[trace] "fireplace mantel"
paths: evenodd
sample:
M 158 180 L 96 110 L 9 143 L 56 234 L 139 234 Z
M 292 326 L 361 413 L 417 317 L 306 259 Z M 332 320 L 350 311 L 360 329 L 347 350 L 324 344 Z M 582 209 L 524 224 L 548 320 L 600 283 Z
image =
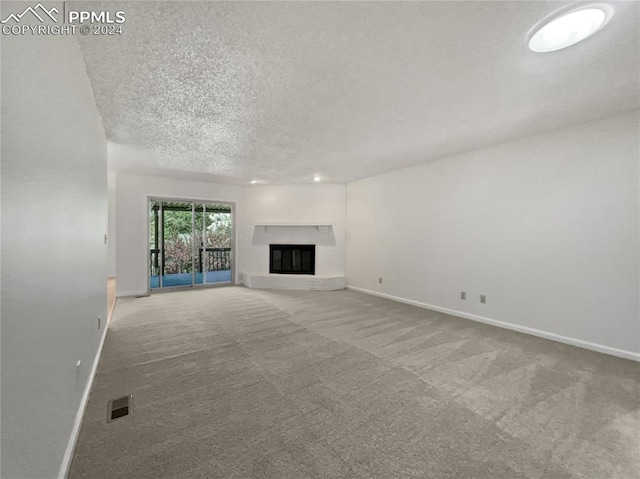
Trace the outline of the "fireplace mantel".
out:
M 268 228 L 289 227 L 315 227 L 319 232 L 324 233 L 328 233 L 333 224 L 326 222 L 307 222 L 303 223 L 295 222 L 264 222 L 260 223 L 257 223 L 253 226 L 263 228 L 266 233 Z

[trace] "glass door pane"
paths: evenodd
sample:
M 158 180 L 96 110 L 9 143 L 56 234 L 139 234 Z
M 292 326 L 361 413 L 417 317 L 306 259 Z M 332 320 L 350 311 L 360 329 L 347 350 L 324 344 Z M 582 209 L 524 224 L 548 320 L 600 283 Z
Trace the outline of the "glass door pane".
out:
M 159 274 L 160 268 L 160 232 L 159 217 L 160 203 L 150 199 L 149 210 L 149 246 L 150 260 L 149 264 L 150 268 L 149 274 L 150 280 L 150 288 L 160 288 L 160 278 Z
M 205 225 L 206 252 L 205 271 L 205 279 L 206 283 L 220 283 L 231 282 L 232 275 L 231 266 L 232 220 L 230 205 L 218 204 L 206 204 Z
M 195 242 L 195 257 L 196 265 L 195 280 L 194 284 L 202 284 L 206 282 L 205 265 L 206 259 L 206 255 L 204 239 L 205 235 L 204 231 L 205 227 L 205 205 L 201 203 L 200 204 L 196 203 L 195 206 L 194 234 Z
M 161 270 L 162 274 L 160 287 L 165 288 L 169 287 L 188 286 L 193 285 L 193 275 L 194 271 L 193 264 L 193 202 L 175 202 L 163 201 L 161 211 L 161 234 L 162 240 L 161 263 Z

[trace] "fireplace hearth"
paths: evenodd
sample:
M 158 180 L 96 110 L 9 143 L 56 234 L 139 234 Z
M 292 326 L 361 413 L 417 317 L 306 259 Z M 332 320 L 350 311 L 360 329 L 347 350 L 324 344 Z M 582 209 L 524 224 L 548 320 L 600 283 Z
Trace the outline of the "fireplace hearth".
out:
M 315 275 L 315 245 L 283 244 L 271 244 L 270 249 L 269 272 L 277 274 L 294 274 Z

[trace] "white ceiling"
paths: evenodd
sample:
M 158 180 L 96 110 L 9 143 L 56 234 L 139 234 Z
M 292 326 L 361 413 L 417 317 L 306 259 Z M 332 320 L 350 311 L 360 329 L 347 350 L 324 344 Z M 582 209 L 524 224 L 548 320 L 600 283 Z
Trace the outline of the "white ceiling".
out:
M 639 2 L 614 2 L 615 16 L 596 36 L 563 51 L 535 55 L 526 48 L 526 36 L 536 23 L 567 3 L 539 1 L 515 2 L 255 2 L 245 3 L 211 2 L 108 2 L 104 9 L 126 11 L 123 36 L 81 36 L 81 47 L 109 141 L 148 151 L 143 156 L 127 155 L 111 166 L 118 170 L 191 178 L 201 178 L 243 184 L 253 177 L 268 182 L 308 182 L 316 172 L 326 181 L 348 181 L 533 134 L 586 121 L 639 107 Z

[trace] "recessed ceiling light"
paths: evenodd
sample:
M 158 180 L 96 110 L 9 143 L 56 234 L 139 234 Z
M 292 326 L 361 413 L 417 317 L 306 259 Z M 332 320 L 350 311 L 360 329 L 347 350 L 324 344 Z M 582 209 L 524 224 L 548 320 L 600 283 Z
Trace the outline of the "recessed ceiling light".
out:
M 315 175 L 313 179 L 315 183 L 316 182 L 319 182 L 321 180 L 320 176 L 316 175 Z
M 572 10 L 545 22 L 535 30 L 528 43 L 529 48 L 535 52 L 550 52 L 562 49 L 584 40 L 598 31 L 608 22 L 614 10 L 609 5 L 603 4 L 582 6 Z
M 257 180 L 253 179 L 255 180 L 251 180 L 250 183 L 252 184 L 256 184 L 257 182 Z

